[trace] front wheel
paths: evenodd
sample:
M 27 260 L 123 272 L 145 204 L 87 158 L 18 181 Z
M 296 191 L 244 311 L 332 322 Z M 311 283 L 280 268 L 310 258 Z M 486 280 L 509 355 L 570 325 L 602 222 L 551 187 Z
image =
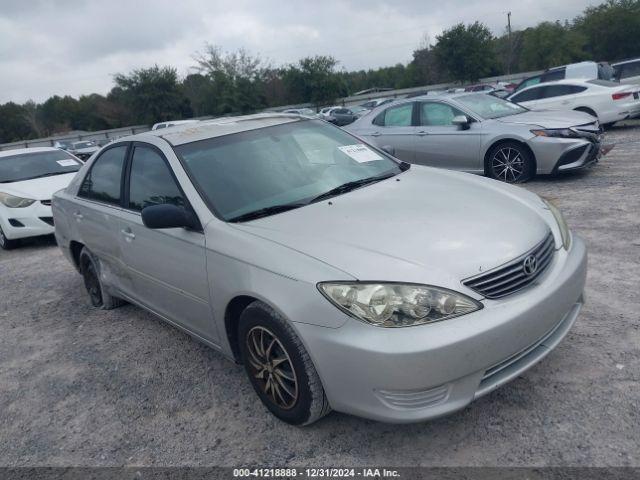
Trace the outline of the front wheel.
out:
M 7 238 L 0 225 L 0 248 L 1 248 L 5 250 L 10 250 L 14 248 L 18 245 L 19 241 L 17 240 L 11 240 Z
M 529 152 L 521 145 L 515 142 L 506 142 L 494 146 L 489 153 L 488 158 L 488 173 L 492 178 L 503 181 L 507 183 L 522 183 L 528 181 L 535 173 L 534 162 Z
M 278 418 L 292 425 L 308 425 L 320 419 L 331 411 L 319 377 L 307 352 L 291 326 L 276 312 L 266 304 L 256 301 L 249 305 L 241 314 L 239 328 L 239 349 L 246 372 L 255 391 L 265 406 Z

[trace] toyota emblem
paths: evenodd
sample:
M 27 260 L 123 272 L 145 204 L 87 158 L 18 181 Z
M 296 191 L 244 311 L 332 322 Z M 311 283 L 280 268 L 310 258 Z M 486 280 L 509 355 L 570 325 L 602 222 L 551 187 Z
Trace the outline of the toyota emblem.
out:
M 531 256 L 526 257 L 524 261 L 523 262 L 523 270 L 525 274 L 525 275 L 530 276 L 536 273 L 538 267 L 537 262 L 537 258 L 533 255 L 529 255 Z

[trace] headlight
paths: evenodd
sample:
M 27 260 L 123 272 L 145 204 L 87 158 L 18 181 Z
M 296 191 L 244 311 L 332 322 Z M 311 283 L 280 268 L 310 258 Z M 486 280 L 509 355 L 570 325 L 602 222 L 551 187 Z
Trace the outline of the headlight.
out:
M 540 129 L 538 130 L 530 130 L 534 135 L 543 137 L 570 138 L 578 138 L 581 136 L 574 131 L 570 129 Z
M 0 202 L 6 206 L 10 208 L 22 208 L 27 207 L 34 203 L 36 200 L 23 198 L 15 196 L 0 192 Z
M 369 324 L 381 327 L 403 327 L 420 325 L 452 318 L 470 313 L 483 308 L 480 303 L 462 294 L 438 287 L 410 284 L 354 282 L 328 282 L 318 284 L 319 291 L 329 300 L 339 308 L 357 319 Z
M 564 250 L 569 250 L 571 243 L 571 234 L 567 224 L 560 210 L 552 203 L 550 201 L 543 198 L 542 200 L 553 215 L 558 225 L 561 234 Z

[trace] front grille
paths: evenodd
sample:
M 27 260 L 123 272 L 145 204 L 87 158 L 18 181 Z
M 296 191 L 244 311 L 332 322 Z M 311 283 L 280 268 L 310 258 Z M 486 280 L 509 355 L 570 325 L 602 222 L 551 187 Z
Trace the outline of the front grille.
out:
M 47 206 L 51 206 L 51 201 L 50 199 L 48 200 L 41 200 L 40 204 Z
M 53 217 L 39 217 L 41 221 L 42 221 L 52 226 L 54 226 L 54 221 Z
M 463 284 L 487 298 L 493 299 L 512 294 L 528 286 L 545 271 L 550 264 L 554 254 L 555 246 L 553 235 L 550 231 L 546 238 L 531 250 L 518 258 L 494 269 L 467 279 L 463 280 Z M 535 262 L 536 268 L 531 268 L 531 262 Z M 524 265 L 528 259 L 528 268 Z

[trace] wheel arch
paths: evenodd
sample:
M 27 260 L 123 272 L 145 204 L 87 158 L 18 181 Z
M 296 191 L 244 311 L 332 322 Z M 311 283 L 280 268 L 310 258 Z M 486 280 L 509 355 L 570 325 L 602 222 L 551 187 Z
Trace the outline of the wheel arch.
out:
M 75 268 L 80 272 L 80 255 L 84 247 L 83 243 L 73 240 L 69 242 L 69 247 Z
M 599 118 L 599 117 L 596 111 L 589 107 L 585 106 L 579 106 L 572 109 L 575 111 L 586 113 L 593 116 L 597 119 Z
M 494 148 L 502 144 L 509 143 L 516 143 L 523 147 L 527 151 L 531 158 L 533 163 L 534 173 L 537 173 L 537 160 L 535 154 L 526 142 L 523 141 L 516 138 L 502 138 L 489 145 L 484 154 L 484 172 L 485 176 L 489 176 L 489 166 L 490 154 Z
M 238 334 L 239 320 L 242 313 L 246 308 L 248 306 L 255 301 L 264 301 L 256 297 L 249 295 L 238 295 L 230 300 L 226 307 L 224 317 L 225 333 L 234 359 L 236 363 L 241 363 L 241 360 L 238 343 Z

